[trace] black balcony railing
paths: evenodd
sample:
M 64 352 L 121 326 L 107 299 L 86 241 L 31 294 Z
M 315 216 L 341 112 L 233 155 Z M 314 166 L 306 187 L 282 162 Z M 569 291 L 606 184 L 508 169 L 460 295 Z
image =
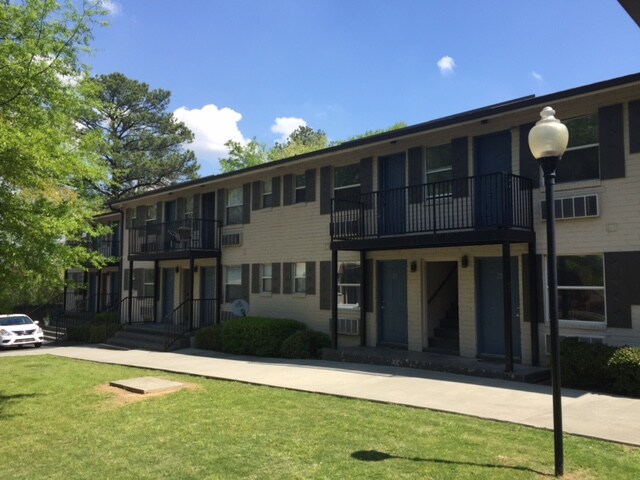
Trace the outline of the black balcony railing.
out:
M 87 246 L 90 250 L 100 253 L 103 256 L 107 258 L 120 258 L 121 254 L 120 249 L 120 243 L 119 239 L 115 238 L 96 238 L 88 241 Z
M 206 251 L 219 251 L 221 235 L 220 221 L 216 220 L 194 219 L 184 219 L 184 220 L 161 223 L 149 224 L 143 227 L 132 227 L 129 232 L 129 255 L 157 254 L 177 252 Z
M 332 199 L 331 234 L 333 240 L 354 240 L 413 234 L 435 233 L 447 231 L 467 231 L 503 228 L 533 230 L 532 209 L 532 181 L 527 178 L 505 173 L 495 173 L 486 175 L 456 179 L 369 193 L 343 198 Z
M 215 324 L 216 299 L 194 299 L 185 301 L 162 319 L 162 323 L 164 328 L 165 351 L 180 338 L 190 331 Z

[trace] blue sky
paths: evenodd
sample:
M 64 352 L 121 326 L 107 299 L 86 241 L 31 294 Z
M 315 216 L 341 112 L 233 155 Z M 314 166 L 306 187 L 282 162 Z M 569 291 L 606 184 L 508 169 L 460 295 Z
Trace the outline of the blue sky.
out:
M 268 146 L 285 137 L 300 124 L 324 130 L 333 141 L 403 121 L 410 125 L 531 94 L 542 95 L 640 71 L 640 29 L 616 0 L 126 0 L 103 0 L 111 11 L 110 26 L 95 31 L 94 54 L 88 61 L 94 74 L 121 72 L 129 77 L 172 92 L 171 110 L 196 133 L 196 142 L 189 147 L 197 151 L 202 176 L 219 172 L 217 160 L 225 154 L 223 143 L 230 138 L 242 142 L 255 137 Z

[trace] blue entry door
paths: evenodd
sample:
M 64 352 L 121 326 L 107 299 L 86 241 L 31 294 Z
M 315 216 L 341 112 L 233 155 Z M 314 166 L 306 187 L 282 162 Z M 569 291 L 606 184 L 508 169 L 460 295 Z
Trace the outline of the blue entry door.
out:
M 174 268 L 162 268 L 162 321 L 167 320 L 167 316 L 172 312 L 175 307 L 174 304 L 174 296 L 175 274 Z
M 406 260 L 394 260 L 392 261 L 379 261 L 378 266 L 378 309 L 379 343 L 406 346 L 408 342 L 407 281 L 407 271 Z
M 511 131 L 504 131 L 493 134 L 475 138 L 475 225 L 479 227 L 498 226 L 504 225 L 507 219 L 504 207 L 511 204 L 504 199 L 508 186 L 505 177 L 496 174 L 503 173 L 511 174 Z
M 480 355 L 505 356 L 503 288 L 503 270 L 501 257 L 476 258 L 477 311 L 478 339 L 478 351 Z M 511 286 L 513 353 L 514 357 L 521 357 L 519 310 L 519 289 L 518 262 L 516 257 L 511 257 Z
M 397 154 L 379 157 L 379 203 L 378 207 L 379 221 L 379 232 L 384 235 L 400 234 L 405 233 L 406 227 L 406 198 L 405 161 L 405 153 L 399 153 Z

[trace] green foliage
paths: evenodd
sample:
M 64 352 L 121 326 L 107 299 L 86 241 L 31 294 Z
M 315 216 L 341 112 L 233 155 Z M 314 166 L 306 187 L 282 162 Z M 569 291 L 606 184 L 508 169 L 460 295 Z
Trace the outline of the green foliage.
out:
M 197 348 L 215 351 L 222 351 L 222 326 L 220 324 L 202 328 L 197 331 L 194 336 L 195 346 Z
M 288 139 L 284 144 L 276 143 L 273 148 L 269 151 L 269 160 L 276 160 L 293 157 L 299 155 L 327 148 L 329 144 L 326 133 L 319 129 L 315 130 L 307 126 L 299 126 L 295 131 L 291 133 Z
M 607 365 L 609 360 L 615 351 L 615 347 L 598 344 L 590 344 L 585 342 L 581 342 L 576 338 L 568 338 L 562 339 L 560 346 L 560 353 L 561 377 L 563 385 L 577 388 L 607 390 L 610 386 L 612 381 Z
M 371 130 L 364 132 L 365 133 L 355 135 L 340 143 L 344 143 L 376 135 L 408 127 L 405 122 L 398 122 L 385 129 L 381 129 Z
M 283 342 L 281 349 L 281 356 L 285 358 L 299 358 L 303 359 L 314 358 L 321 358 L 322 354 L 322 348 L 330 348 L 331 342 L 329 336 L 324 333 L 310 330 L 301 330 L 294 333 Z
M 75 121 L 80 112 L 91 107 L 91 89 L 81 81 L 86 74 L 86 68 L 79 60 L 79 56 L 88 50 L 94 25 L 105 12 L 93 7 L 97 3 L 59 2 L 53 0 L 26 0 L 17 2 L 0 2 L 0 309 L 5 310 L 18 303 L 33 303 L 46 300 L 37 294 L 41 286 L 56 287 L 61 286 L 63 270 L 95 260 L 79 242 L 82 233 L 97 234 L 90 221 L 100 206 L 87 195 L 87 182 L 101 182 L 106 174 L 94 152 L 99 147 L 96 135 L 79 130 Z
M 608 365 L 610 369 L 613 380 L 613 389 L 615 392 L 640 398 L 640 347 L 624 347 L 615 351 L 609 360 Z
M 305 325 L 300 322 L 294 320 L 263 317 L 243 317 L 230 320 L 222 325 L 222 351 L 227 353 L 268 357 L 278 357 L 283 342 L 296 331 L 306 329 Z
M 101 139 L 99 154 L 103 164 L 109 173 L 109 181 L 91 182 L 92 189 L 108 203 L 146 191 L 179 182 L 196 178 L 199 166 L 192 151 L 184 149 L 183 144 L 193 142 L 193 133 L 168 110 L 172 93 L 162 89 L 150 90 L 148 84 L 131 79 L 120 73 L 95 76 L 88 83 L 96 89 L 97 103 L 91 108 L 87 108 L 78 119 L 88 132 L 99 135 Z
M 227 173 L 242 169 L 259 165 L 269 161 L 269 155 L 265 144 L 259 143 L 254 137 L 247 145 L 243 145 L 239 142 L 231 140 L 227 141 L 225 145 L 229 150 L 228 157 L 220 160 L 222 172 Z
M 114 333 L 116 326 L 115 324 L 106 322 L 91 322 L 93 323 L 85 324 L 71 325 L 67 327 L 67 340 L 71 342 L 86 343 L 100 343 L 104 342 Z

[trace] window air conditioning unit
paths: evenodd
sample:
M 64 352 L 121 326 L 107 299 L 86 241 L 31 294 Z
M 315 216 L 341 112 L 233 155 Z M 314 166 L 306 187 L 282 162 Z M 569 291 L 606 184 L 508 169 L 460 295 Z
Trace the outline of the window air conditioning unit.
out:
M 359 335 L 359 319 L 343 318 L 338 318 L 338 334 L 355 335 Z
M 561 198 L 555 200 L 555 209 L 556 219 L 568 219 L 588 217 L 595 217 L 599 216 L 599 203 L 597 194 L 589 194 L 580 196 Z M 543 220 L 546 220 L 546 202 L 544 199 L 541 203 L 541 215 Z
M 242 244 L 242 234 L 238 232 L 234 233 L 227 233 L 222 235 L 222 246 L 238 246 Z

